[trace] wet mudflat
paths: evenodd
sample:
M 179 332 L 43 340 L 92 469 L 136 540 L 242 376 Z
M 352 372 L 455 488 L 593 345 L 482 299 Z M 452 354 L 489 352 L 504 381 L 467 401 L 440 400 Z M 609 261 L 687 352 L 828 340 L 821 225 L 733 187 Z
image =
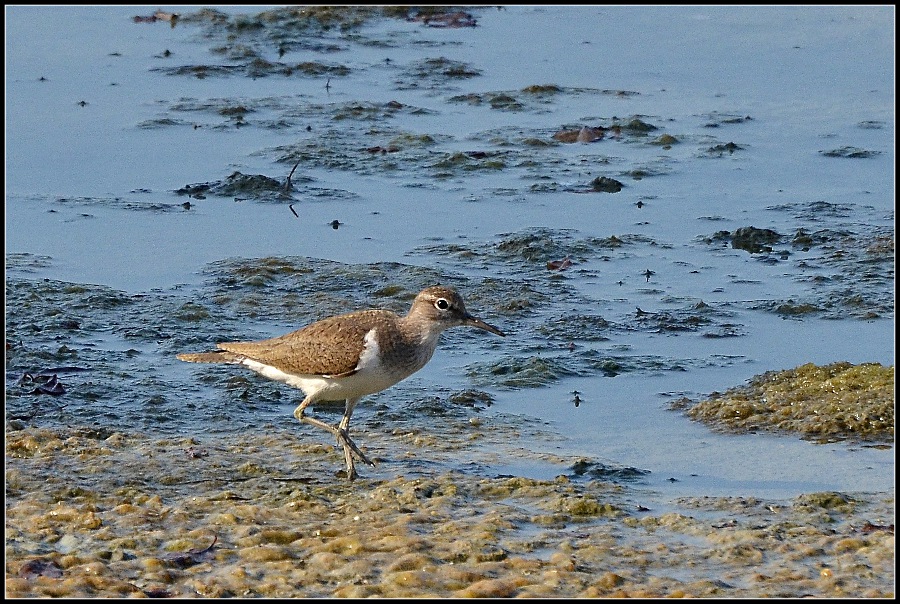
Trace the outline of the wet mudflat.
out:
M 549 481 L 444 469 L 429 458 L 450 455 L 480 456 L 478 442 L 514 439 L 520 427 L 506 422 L 484 422 L 470 427 L 462 441 L 398 430 L 365 430 L 366 444 L 389 469 L 414 466 L 378 479 L 363 478 L 351 483 L 330 476 L 341 457 L 332 447 L 299 443 L 292 431 L 247 437 L 231 435 L 206 443 L 191 439 L 155 439 L 116 432 L 108 436 L 70 430 L 26 429 L 7 432 L 7 596 L 322 597 L 513 596 L 888 597 L 893 591 L 893 499 L 880 494 L 810 493 L 787 502 L 744 497 L 694 497 L 680 499 L 664 510 L 645 507 L 642 495 L 611 481 L 589 479 L 573 469 Z
M 892 88 L 867 71 L 816 60 L 828 77 L 804 78 L 806 53 L 845 55 L 848 38 L 880 58 L 883 29 L 878 11 L 768 14 L 794 47 L 771 50 L 791 74 L 789 87 L 749 88 L 761 57 L 742 58 L 740 48 L 772 48 L 752 34 L 758 15 L 691 12 L 690 18 L 628 10 L 572 20 L 564 6 L 414 13 L 364 9 L 199 10 L 170 15 L 120 9 L 71 9 L 86 50 L 95 47 L 95 31 L 115 31 L 103 56 L 77 55 L 76 65 L 101 77 L 71 77 L 61 58 L 35 64 L 37 53 L 12 55 L 10 148 L 6 269 L 6 380 L 7 594 L 13 596 L 289 597 L 294 596 L 515 596 L 888 597 L 894 592 L 893 383 L 894 253 Z M 173 356 L 226 341 L 274 337 L 325 316 L 375 306 L 405 313 L 416 291 L 435 282 L 458 287 L 472 311 L 512 335 L 504 340 L 450 330 L 431 364 L 409 380 L 365 400 L 354 415 L 354 439 L 379 464 L 350 484 L 334 475 L 342 464 L 334 442 L 290 416 L 302 394 L 232 367 L 188 367 Z M 664 45 L 661 22 L 732 56 L 733 76 L 708 78 L 701 55 L 636 57 L 591 27 L 516 47 L 551 23 L 592 21 L 614 37 L 636 28 Z M 41 139 L 83 170 L 38 171 Z M 313 413 L 336 422 L 342 406 L 321 405 Z M 598 60 L 614 50 L 622 54 L 596 77 Z M 559 56 L 556 39 L 580 41 Z

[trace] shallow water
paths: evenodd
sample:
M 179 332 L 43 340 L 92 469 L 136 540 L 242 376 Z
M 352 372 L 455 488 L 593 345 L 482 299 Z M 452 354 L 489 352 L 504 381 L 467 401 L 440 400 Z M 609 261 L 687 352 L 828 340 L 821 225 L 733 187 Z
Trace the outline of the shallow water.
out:
M 272 454 L 290 456 L 292 446 L 331 445 L 323 432 L 298 426 L 291 414 L 302 394 L 233 368 L 199 367 L 175 361 L 175 353 L 206 349 L 215 342 L 276 336 L 330 314 L 376 305 L 404 313 L 416 291 L 437 281 L 458 287 L 472 312 L 510 334 L 506 339 L 453 329 L 425 370 L 358 406 L 352 426 L 360 444 L 383 460 L 364 474 L 373 481 L 448 472 L 549 480 L 562 473 L 578 479 L 579 460 L 626 472 L 593 475 L 626 485 L 644 502 L 666 510 L 679 497 L 756 497 L 783 500 L 818 491 L 892 493 L 894 486 L 894 443 L 808 442 L 788 433 L 720 434 L 670 408 L 678 398 L 697 399 L 744 383 L 755 375 L 806 363 L 894 363 L 894 87 L 892 10 L 886 7 L 680 7 L 517 7 L 476 9 L 477 27 L 439 28 L 394 18 L 367 18 L 361 26 L 290 33 L 269 25 L 226 28 L 204 21 L 134 23 L 159 7 L 16 7 L 7 9 L 7 418 L 14 430 L 86 428 L 105 438 L 114 433 L 194 439 L 198 447 L 236 438 L 268 440 L 274 430 L 297 440 Z M 66 395 L 33 395 L 21 376 L 55 368 Z M 594 143 L 562 143 L 555 134 L 585 127 L 606 130 Z M 133 480 L 134 466 L 106 466 L 110 480 Z M 595 190 L 600 176 L 623 184 L 616 194 Z M 748 227 L 756 229 L 752 248 L 737 242 Z M 333 419 L 339 409 L 315 411 Z

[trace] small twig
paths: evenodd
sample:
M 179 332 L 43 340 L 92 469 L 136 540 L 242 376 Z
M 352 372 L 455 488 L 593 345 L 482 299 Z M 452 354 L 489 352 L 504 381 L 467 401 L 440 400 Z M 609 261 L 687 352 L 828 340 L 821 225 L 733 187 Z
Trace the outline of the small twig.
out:
M 293 190 L 292 181 L 292 177 L 298 166 L 301 160 L 298 160 L 295 164 L 287 177 L 284 187 L 285 192 L 289 192 L 289 191 Z

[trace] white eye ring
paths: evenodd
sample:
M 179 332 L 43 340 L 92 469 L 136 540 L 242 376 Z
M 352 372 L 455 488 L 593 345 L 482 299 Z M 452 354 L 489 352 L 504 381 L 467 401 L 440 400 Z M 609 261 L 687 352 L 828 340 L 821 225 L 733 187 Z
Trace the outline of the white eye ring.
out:
M 442 310 L 446 310 L 450 308 L 450 303 L 444 298 L 440 298 L 435 301 L 434 305 L 437 309 Z

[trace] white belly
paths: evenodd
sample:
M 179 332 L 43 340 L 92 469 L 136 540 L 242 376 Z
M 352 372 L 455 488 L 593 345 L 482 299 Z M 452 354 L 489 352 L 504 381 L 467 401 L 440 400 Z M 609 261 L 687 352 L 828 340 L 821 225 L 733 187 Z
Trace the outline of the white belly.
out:
M 312 395 L 316 400 L 335 401 L 358 398 L 384 390 L 409 376 L 412 372 L 393 373 L 387 372 L 379 365 L 370 365 L 362 368 L 352 375 L 338 378 L 313 375 L 299 375 L 289 374 L 268 365 L 248 359 L 243 359 L 242 364 L 268 378 L 274 380 L 279 381 L 302 390 L 307 396 Z

